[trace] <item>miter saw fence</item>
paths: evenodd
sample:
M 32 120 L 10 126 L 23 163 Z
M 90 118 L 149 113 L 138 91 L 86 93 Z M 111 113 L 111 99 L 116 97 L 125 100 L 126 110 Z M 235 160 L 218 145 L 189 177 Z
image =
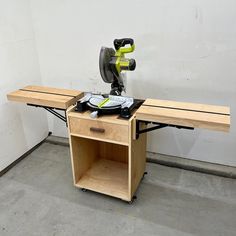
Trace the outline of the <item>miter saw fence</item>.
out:
M 101 76 L 105 83 L 111 83 L 111 89 L 110 94 L 113 95 L 121 95 L 122 91 L 126 91 L 125 90 L 123 79 L 121 72 L 124 71 L 132 71 L 136 68 L 136 63 L 134 59 L 131 59 L 125 58 L 125 54 L 133 52 L 135 48 L 134 41 L 133 39 L 129 38 L 125 38 L 121 39 L 116 39 L 114 40 L 114 44 L 115 50 L 112 48 L 102 47 L 100 51 L 99 62 L 99 67 Z

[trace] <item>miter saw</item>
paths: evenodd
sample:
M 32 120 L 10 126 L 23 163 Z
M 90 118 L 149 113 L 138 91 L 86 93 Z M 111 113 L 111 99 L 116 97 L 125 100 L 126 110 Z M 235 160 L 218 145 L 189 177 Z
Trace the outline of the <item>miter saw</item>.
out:
M 100 51 L 99 63 L 100 73 L 102 78 L 104 82 L 109 83 L 111 83 L 111 89 L 110 94 L 113 95 L 121 95 L 122 91 L 124 91 L 125 90 L 124 85 L 123 78 L 121 74 L 122 71 L 132 71 L 136 68 L 136 63 L 134 59 L 129 59 L 124 57 L 126 53 L 130 53 L 134 51 L 135 47 L 133 39 L 129 38 L 125 38 L 121 39 L 115 39 L 114 42 L 114 46 L 116 50 L 116 51 L 112 48 L 102 47 Z M 126 45 L 130 45 L 127 48 Z
M 136 68 L 136 63 L 134 59 L 125 58 L 125 54 L 133 52 L 135 48 L 134 40 L 130 38 L 123 38 L 121 39 L 115 39 L 114 44 L 115 50 L 112 48 L 102 47 L 100 51 L 99 62 L 99 67 L 101 76 L 104 82 L 111 84 L 111 89 L 110 94 L 96 94 L 88 93 L 82 98 L 77 102 L 76 111 L 82 112 L 89 109 L 89 110 L 93 111 L 90 116 L 94 118 L 98 115 L 105 114 L 120 114 L 121 117 L 126 118 L 130 117 L 133 109 L 141 105 L 142 100 L 133 99 L 132 97 L 127 97 L 121 96 L 122 91 L 125 91 L 124 81 L 121 72 L 124 71 L 132 71 Z

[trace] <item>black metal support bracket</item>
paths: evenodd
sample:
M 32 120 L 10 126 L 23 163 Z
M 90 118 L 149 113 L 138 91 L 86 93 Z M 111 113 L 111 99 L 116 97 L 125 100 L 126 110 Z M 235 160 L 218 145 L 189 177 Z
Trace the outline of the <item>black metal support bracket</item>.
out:
M 44 106 L 31 104 L 27 104 L 28 106 L 32 106 L 36 107 L 43 108 L 47 111 L 49 112 L 58 118 L 66 123 L 66 127 L 67 125 L 66 110 L 64 109 L 57 108 Z M 57 112 L 56 110 L 64 111 L 65 115 L 64 116 Z
M 163 123 L 152 122 L 146 121 L 136 120 L 136 139 L 138 139 L 140 134 L 149 132 L 155 130 L 167 127 L 172 127 L 180 129 L 184 129 L 193 130 L 195 129 L 192 127 L 183 126 L 167 124 Z M 155 125 L 155 126 L 143 129 L 140 129 L 140 125 L 141 123 L 145 123 L 146 125 L 151 124 Z

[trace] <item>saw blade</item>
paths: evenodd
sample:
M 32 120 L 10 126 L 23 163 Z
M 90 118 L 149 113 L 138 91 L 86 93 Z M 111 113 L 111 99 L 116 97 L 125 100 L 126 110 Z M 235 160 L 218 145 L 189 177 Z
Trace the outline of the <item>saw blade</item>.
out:
M 99 62 L 99 67 L 101 76 L 104 81 L 104 82 L 108 83 L 112 83 L 114 80 L 114 75 L 110 67 L 110 64 L 109 64 L 112 58 L 115 54 L 115 50 L 112 48 L 110 48 L 102 47 L 100 51 Z

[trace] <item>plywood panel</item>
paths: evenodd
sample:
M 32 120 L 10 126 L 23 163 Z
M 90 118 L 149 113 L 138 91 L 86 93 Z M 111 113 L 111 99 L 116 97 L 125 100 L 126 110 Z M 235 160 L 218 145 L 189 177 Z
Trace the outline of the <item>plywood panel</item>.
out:
M 128 125 L 112 124 L 114 123 L 103 122 L 102 120 L 94 119 L 82 119 L 75 117 L 71 117 L 69 114 L 69 119 L 71 135 L 75 135 L 83 137 L 89 137 L 97 140 L 108 141 L 113 143 L 117 143 L 121 144 L 128 145 Z
M 176 109 L 191 110 L 193 111 L 214 113 L 225 114 L 229 115 L 230 113 L 230 108 L 225 106 L 217 106 L 213 105 L 201 104 L 193 103 L 181 102 L 166 100 L 150 99 L 146 99 L 143 105 L 156 106 L 162 108 L 171 108 Z
M 20 90 L 28 91 L 32 91 L 45 93 L 49 93 L 59 95 L 69 96 L 76 97 L 81 94 L 81 91 L 76 90 L 68 89 L 55 88 L 42 86 L 29 85 Z
M 104 142 L 99 142 L 99 152 L 100 152 L 99 156 L 104 159 L 107 159 L 119 162 L 128 163 L 128 146 L 121 145 L 112 143 Z
M 99 153 L 98 143 L 94 140 L 70 136 L 70 145 L 71 155 L 72 169 L 74 181 L 75 185 L 79 180 L 86 172 L 99 157 L 98 153 Z
M 136 191 L 145 171 L 146 163 L 146 133 L 140 135 L 138 139 L 133 139 L 133 130 L 135 130 L 135 120 L 134 118 L 131 122 L 130 136 L 129 155 L 129 193 L 130 199 L 132 198 Z M 146 124 L 142 124 L 142 129 L 146 128 Z
M 99 121 L 111 123 L 115 124 L 126 125 L 128 126 L 129 120 L 127 119 L 119 118 L 119 115 L 115 114 L 111 115 L 101 115 L 96 118 L 97 121 Z M 79 112 L 75 112 L 73 107 L 68 114 L 69 117 L 79 118 L 88 120 L 92 120 L 93 121 L 94 119 L 90 117 L 91 111 L 86 111 L 81 113 Z
M 105 194 L 126 200 L 129 200 L 128 195 L 128 165 L 124 163 L 109 160 L 105 159 L 101 159 L 98 161 L 93 163 L 92 167 L 89 169 L 77 183 L 76 186 L 99 192 Z
M 51 107 L 61 109 L 66 109 L 77 101 L 83 94 L 83 93 L 78 91 L 72 90 L 68 90 L 51 88 L 40 86 L 26 86 L 25 88 L 12 92 L 7 95 L 8 100 L 13 101 L 26 103 L 35 105 Z
M 136 117 L 138 120 L 149 121 L 168 124 L 175 125 L 191 127 L 196 128 L 203 128 L 220 131 L 229 131 L 230 125 L 230 111 L 228 107 L 220 107 L 208 105 L 195 104 L 185 103 L 174 102 L 168 101 L 163 101 L 146 99 L 148 100 L 138 109 L 136 113 Z

